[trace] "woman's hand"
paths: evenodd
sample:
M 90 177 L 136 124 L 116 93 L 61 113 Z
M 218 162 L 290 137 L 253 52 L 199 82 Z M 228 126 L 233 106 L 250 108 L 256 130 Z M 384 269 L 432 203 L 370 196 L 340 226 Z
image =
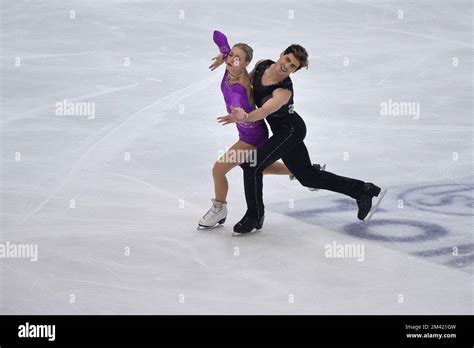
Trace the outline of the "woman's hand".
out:
M 249 117 L 249 114 L 246 113 L 244 109 L 240 108 L 236 108 L 232 110 L 232 113 L 237 117 L 237 121 L 245 122 Z
M 235 114 L 238 122 L 246 122 L 247 118 L 248 120 L 248 115 L 242 108 L 238 107 L 232 109 L 232 113 Z
M 246 122 L 249 116 L 248 115 L 242 108 L 238 107 L 239 108 L 233 108 L 231 109 L 231 113 L 226 116 L 224 116 L 218 117 L 218 122 L 223 124 L 224 125 L 231 123 Z
M 221 125 L 226 125 L 231 123 L 235 123 L 237 122 L 237 118 L 235 114 L 233 113 L 231 113 L 226 116 L 222 116 L 217 118 L 219 123 L 223 124 Z
M 224 63 L 224 58 L 222 52 L 215 57 L 211 59 L 214 60 L 214 61 L 210 67 L 209 65 L 209 69 L 212 71 L 214 70 Z

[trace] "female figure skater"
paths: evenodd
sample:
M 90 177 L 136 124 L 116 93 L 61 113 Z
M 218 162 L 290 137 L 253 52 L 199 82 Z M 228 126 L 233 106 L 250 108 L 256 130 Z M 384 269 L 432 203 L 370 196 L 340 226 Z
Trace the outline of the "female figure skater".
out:
M 215 197 L 212 201 L 212 206 L 209 210 L 199 221 L 199 227 L 210 227 L 224 223 L 227 215 L 226 199 L 228 191 L 228 182 L 226 178 L 226 173 L 243 162 L 228 160 L 233 157 L 237 159 L 236 153 L 247 151 L 253 151 L 268 140 L 268 130 L 264 119 L 250 122 L 239 122 L 237 125 L 239 140 L 215 162 L 212 170 L 214 182 Z M 250 81 L 246 68 L 252 59 L 253 51 L 251 47 L 243 43 L 237 43 L 231 49 L 225 35 L 218 31 L 214 31 L 213 38 L 221 53 L 214 58 L 215 62 L 209 67 L 212 71 L 225 62 L 226 68 L 221 84 L 221 88 L 228 114 L 235 108 L 240 108 L 246 112 L 254 111 L 254 105 Z M 291 175 L 291 173 L 282 162 L 274 162 L 264 170 L 263 174 Z
M 308 65 L 308 53 L 301 45 L 291 45 L 282 53 L 277 61 L 265 60 L 257 63 L 252 75 L 254 95 L 258 109 L 249 112 L 241 108 L 234 109 L 231 113 L 217 119 L 223 124 L 238 122 L 254 122 L 266 118 L 274 134 L 267 142 L 257 149 L 257 158 L 256 165 L 252 166 L 244 163 L 244 180 L 247 211 L 244 216 L 234 227 L 234 232 L 241 233 L 247 233 L 255 229 L 261 229 L 264 221 L 264 207 L 262 193 L 263 188 L 262 171 L 281 157 L 286 166 L 303 186 L 324 189 L 348 195 L 356 200 L 358 207 L 358 218 L 363 221 L 371 211 L 373 197 L 377 197 L 382 190 L 374 184 L 340 176 L 321 170 L 312 166 L 307 149 L 303 141 L 306 135 L 306 127 L 302 118 L 294 111 L 293 102 L 293 86 L 289 75 Z

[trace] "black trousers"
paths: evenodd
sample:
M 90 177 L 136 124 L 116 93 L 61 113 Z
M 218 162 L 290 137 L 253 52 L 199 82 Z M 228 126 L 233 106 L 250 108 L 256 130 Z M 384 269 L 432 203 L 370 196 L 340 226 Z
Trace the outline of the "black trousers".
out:
M 334 174 L 326 171 L 321 171 L 313 167 L 306 147 L 303 141 L 306 135 L 306 126 L 303 120 L 297 113 L 293 113 L 286 121 L 276 124 L 271 124 L 273 134 L 264 145 L 257 149 L 256 161 L 251 164 L 247 163 L 243 165 L 245 193 L 247 205 L 247 210 L 246 215 L 259 218 L 264 214 L 263 193 L 263 170 L 271 164 L 281 158 L 288 168 L 302 185 L 306 187 L 324 189 L 344 194 L 356 199 L 362 195 L 364 182 L 359 180 L 340 176 Z

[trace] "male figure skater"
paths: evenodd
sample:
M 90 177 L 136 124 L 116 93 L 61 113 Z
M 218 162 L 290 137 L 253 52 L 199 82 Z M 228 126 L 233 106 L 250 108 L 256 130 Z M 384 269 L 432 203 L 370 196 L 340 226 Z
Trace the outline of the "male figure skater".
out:
M 308 53 L 304 47 L 293 44 L 283 51 L 277 61 L 267 60 L 259 61 L 250 75 L 252 81 L 255 101 L 259 108 L 247 114 L 241 107 L 236 109 L 231 114 L 217 118 L 222 125 L 238 122 L 253 122 L 266 118 L 274 134 L 257 151 L 256 166 L 244 165 L 244 181 L 247 210 L 244 216 L 234 227 L 234 232 L 241 233 L 247 233 L 262 228 L 264 220 L 263 187 L 262 172 L 268 166 L 281 158 L 286 166 L 303 186 L 324 189 L 344 194 L 355 199 L 358 206 L 358 218 L 363 221 L 372 209 L 372 198 L 380 195 L 381 188 L 373 184 L 323 171 L 312 165 L 307 149 L 303 141 L 306 134 L 306 127 L 302 118 L 294 111 L 293 100 L 293 86 L 289 75 L 308 65 Z

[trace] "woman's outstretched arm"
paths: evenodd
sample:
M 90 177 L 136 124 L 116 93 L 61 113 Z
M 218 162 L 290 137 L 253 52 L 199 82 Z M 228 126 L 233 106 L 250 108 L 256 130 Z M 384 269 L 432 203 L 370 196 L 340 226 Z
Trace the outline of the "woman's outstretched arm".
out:
M 214 60 L 213 64 L 209 67 L 212 71 L 219 67 L 219 66 L 223 64 L 229 53 L 231 49 L 226 36 L 221 32 L 216 30 L 213 34 L 213 40 L 218 47 L 220 53 L 215 57 L 211 59 Z

